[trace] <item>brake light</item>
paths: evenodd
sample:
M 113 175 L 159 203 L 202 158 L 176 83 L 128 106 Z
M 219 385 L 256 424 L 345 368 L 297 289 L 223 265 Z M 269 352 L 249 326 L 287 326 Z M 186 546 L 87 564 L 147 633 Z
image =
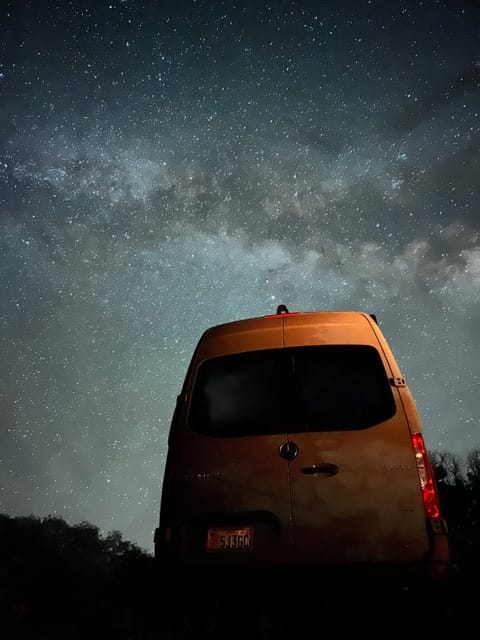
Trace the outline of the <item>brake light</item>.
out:
M 435 477 L 434 476 L 433 469 L 428 456 L 422 434 L 412 434 L 412 441 L 414 449 L 422 496 L 424 506 L 427 517 L 436 518 L 440 516 L 440 506 Z
M 301 312 L 287 312 L 289 313 L 284 313 L 268 315 L 264 316 L 264 318 L 274 318 L 279 317 L 290 316 L 301 315 Z
M 275 314 L 267 315 L 263 317 L 266 318 L 274 318 L 279 316 L 292 315 L 299 315 L 302 313 L 300 312 L 289 312 L 288 308 L 283 304 L 279 305 L 278 306 Z

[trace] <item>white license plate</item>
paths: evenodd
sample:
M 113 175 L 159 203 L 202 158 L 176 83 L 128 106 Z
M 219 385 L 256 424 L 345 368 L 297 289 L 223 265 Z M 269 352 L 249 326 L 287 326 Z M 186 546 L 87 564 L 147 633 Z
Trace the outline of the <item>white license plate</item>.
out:
M 233 528 L 221 528 L 217 527 L 208 529 L 207 536 L 206 550 L 214 552 L 231 551 L 244 552 L 253 549 L 253 531 L 251 527 Z

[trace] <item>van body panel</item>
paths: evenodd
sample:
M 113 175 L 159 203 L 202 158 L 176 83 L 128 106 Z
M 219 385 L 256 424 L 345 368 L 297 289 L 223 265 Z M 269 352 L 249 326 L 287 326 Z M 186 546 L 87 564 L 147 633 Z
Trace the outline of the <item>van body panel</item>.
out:
M 177 442 L 180 455 L 176 458 L 175 489 L 175 522 L 182 530 L 179 552 L 184 561 L 215 563 L 225 557 L 225 553 L 207 552 L 208 530 L 215 527 L 248 527 L 252 529 L 252 547 L 241 554 L 231 553 L 234 562 L 261 560 L 271 562 L 278 562 L 290 555 L 292 546 L 291 511 L 289 492 L 288 466 L 276 453 L 285 439 L 283 435 L 270 436 L 220 439 L 194 434 L 183 434 Z M 188 438 L 188 444 L 184 447 L 184 437 Z
M 283 347 L 283 318 L 269 318 L 267 324 L 256 319 L 243 321 L 237 321 L 209 329 L 203 335 L 198 345 L 197 351 L 194 357 L 196 367 L 205 359 L 243 351 L 253 351 L 258 349 L 279 348 Z
M 343 433 L 295 434 L 294 438 L 299 450 L 298 456 L 290 464 L 291 497 L 295 552 L 298 558 L 321 563 L 341 562 L 401 562 L 419 561 L 425 556 L 429 547 L 418 480 L 416 474 L 415 461 L 404 420 L 395 417 L 383 424 L 364 430 Z M 321 468 L 324 463 L 332 464 L 339 469 L 334 475 L 304 472 L 314 467 Z
M 370 344 L 378 346 L 379 342 L 372 328 L 367 315 L 349 312 L 310 312 L 303 314 L 286 316 L 284 320 L 285 346 L 321 344 Z

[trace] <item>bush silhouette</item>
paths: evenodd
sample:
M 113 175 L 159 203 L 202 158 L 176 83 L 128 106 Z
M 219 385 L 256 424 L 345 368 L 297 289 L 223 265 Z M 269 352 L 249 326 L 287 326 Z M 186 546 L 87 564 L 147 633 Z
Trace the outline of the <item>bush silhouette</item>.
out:
M 97 527 L 87 522 L 70 526 L 60 517 L 14 517 L 0 515 L 0 614 L 6 629 L 11 631 L 4 638 L 83 638 L 108 637 L 114 632 L 116 638 L 145 638 L 150 610 L 148 605 L 154 558 L 134 544 L 124 540 L 120 532 L 114 531 L 102 538 Z

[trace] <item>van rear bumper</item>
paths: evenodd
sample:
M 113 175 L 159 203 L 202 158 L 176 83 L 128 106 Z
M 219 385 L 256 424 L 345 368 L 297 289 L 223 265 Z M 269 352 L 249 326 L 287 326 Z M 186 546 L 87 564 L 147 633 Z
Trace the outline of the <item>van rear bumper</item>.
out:
M 339 565 L 290 564 L 220 565 L 193 564 L 189 565 L 158 563 L 160 575 L 168 580 L 169 584 L 183 592 L 206 593 L 226 592 L 232 594 L 248 594 L 254 597 L 258 596 L 282 594 L 287 587 L 293 594 L 298 589 L 312 589 L 317 594 L 380 594 L 391 593 L 418 594 L 422 596 L 436 592 L 440 595 L 449 591 L 453 573 L 450 565 L 422 563 L 378 566 L 369 564 Z
M 416 567 L 326 566 L 304 565 L 269 566 L 239 567 L 215 567 L 195 566 L 170 568 L 170 572 L 160 580 L 169 585 L 169 609 L 181 617 L 188 611 L 199 611 L 203 614 L 234 611 L 242 620 L 251 610 L 272 611 L 276 619 L 281 621 L 279 638 L 301 637 L 311 635 L 311 629 L 318 627 L 323 633 L 330 630 L 349 629 L 362 630 L 364 625 L 381 630 L 386 638 L 391 630 L 398 631 L 402 628 L 420 630 L 424 623 L 429 633 L 436 629 L 444 633 L 452 621 L 452 590 L 447 572 L 431 572 L 425 567 Z M 280 635 L 290 625 L 296 633 Z M 418 611 L 427 611 L 428 615 L 416 615 Z
M 166 544 L 160 530 L 156 529 L 155 542 L 155 561 L 162 573 L 170 575 L 172 579 L 184 583 L 204 583 L 211 581 L 215 584 L 242 584 L 246 582 L 261 589 L 272 588 L 285 580 L 301 582 L 306 577 L 318 582 L 318 587 L 334 590 L 356 590 L 373 587 L 381 589 L 388 585 L 397 589 L 424 589 L 427 584 L 431 588 L 442 588 L 450 583 L 453 571 L 449 537 L 444 527 L 429 528 L 430 549 L 421 560 L 410 562 L 329 563 L 317 564 L 312 562 L 298 563 L 287 557 L 275 561 L 248 558 L 242 554 L 223 556 L 212 554 L 194 554 L 188 555 L 174 545 Z

